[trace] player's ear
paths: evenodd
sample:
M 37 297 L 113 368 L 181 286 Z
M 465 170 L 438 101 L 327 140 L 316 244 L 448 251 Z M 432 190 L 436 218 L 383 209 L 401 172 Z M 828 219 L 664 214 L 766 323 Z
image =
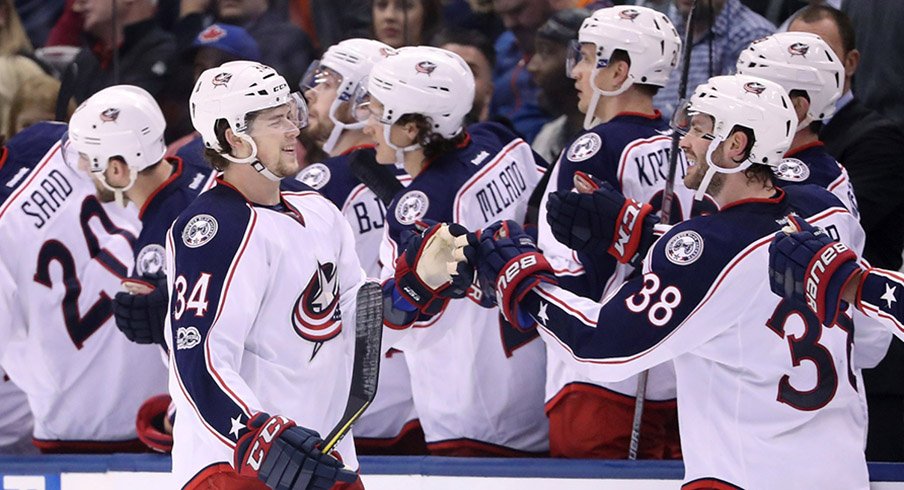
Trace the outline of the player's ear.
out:
M 627 79 L 630 67 L 630 64 L 626 61 L 620 60 L 614 62 L 615 68 L 613 75 L 614 87 L 618 87 L 622 86 Z
M 238 137 L 235 133 L 231 128 L 227 128 L 224 133 L 226 140 L 230 146 L 234 150 L 244 149 L 246 143 L 243 138 Z
M 803 95 L 792 97 L 792 102 L 799 121 L 803 121 L 807 117 L 807 113 L 809 109 L 810 105 L 810 101 Z
M 420 131 L 418 126 L 415 122 L 411 121 L 406 123 L 402 126 L 405 136 L 409 141 L 406 145 L 412 143 L 417 140 L 419 132 Z
M 731 134 L 725 143 L 724 143 L 728 152 L 728 155 L 732 161 L 739 162 L 743 160 L 743 155 L 748 145 L 748 136 L 744 131 L 736 130 L 731 133 Z

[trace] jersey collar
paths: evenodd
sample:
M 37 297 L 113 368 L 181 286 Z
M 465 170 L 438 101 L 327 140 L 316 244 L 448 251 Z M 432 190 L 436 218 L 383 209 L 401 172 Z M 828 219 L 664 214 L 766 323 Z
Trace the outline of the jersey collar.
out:
M 153 201 L 157 198 L 160 193 L 178 179 L 181 175 L 183 171 L 183 162 L 181 157 L 170 157 L 163 160 L 173 166 L 173 170 L 169 178 L 159 185 L 148 197 L 139 211 L 139 220 L 143 220 L 144 215 L 147 210 Z

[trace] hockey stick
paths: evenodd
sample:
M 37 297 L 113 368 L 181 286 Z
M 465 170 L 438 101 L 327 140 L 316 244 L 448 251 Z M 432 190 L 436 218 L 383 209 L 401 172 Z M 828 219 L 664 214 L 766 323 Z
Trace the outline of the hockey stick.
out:
M 352 174 L 375 194 L 385 206 L 389 206 L 392 200 L 399 191 L 403 189 L 403 186 L 387 166 L 379 164 L 375 159 L 375 154 L 370 150 L 359 150 L 352 153 L 349 163 L 349 167 Z
M 357 293 L 356 306 L 357 310 L 354 361 L 349 397 L 343 416 L 331 432 L 326 436 L 322 452 L 329 453 L 348 432 L 354 424 L 372 402 L 376 393 L 382 352 L 381 345 L 383 318 L 383 306 L 382 289 L 379 283 L 367 281 L 361 286 Z
M 669 163 L 668 174 L 663 193 L 660 217 L 661 223 L 666 224 L 671 223 L 672 204 L 674 197 L 674 185 L 678 156 L 680 135 L 674 129 L 671 138 L 671 150 L 669 154 Z M 635 397 L 635 407 L 629 449 L 628 459 L 635 460 L 639 449 L 640 432 L 644 408 L 646 389 L 649 374 L 649 370 L 645 370 L 639 375 Z M 679 102 L 686 97 L 691 53 L 693 16 L 697 5 L 697 0 L 693 0 L 687 17 L 683 42 L 682 65 L 682 71 L 678 89 L 679 97 Z

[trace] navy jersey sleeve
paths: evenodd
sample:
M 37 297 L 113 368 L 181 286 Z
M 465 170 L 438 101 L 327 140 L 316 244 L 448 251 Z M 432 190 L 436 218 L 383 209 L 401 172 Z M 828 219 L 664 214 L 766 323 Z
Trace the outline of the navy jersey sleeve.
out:
M 904 307 L 900 301 L 904 292 L 904 276 L 900 273 L 881 269 L 871 268 L 863 275 L 857 296 L 857 308 L 868 316 L 877 320 L 890 329 L 897 337 L 904 339 Z
M 750 278 L 763 264 L 745 259 L 756 249 L 765 254 L 766 238 L 745 248 L 723 234 L 707 233 L 680 224 L 657 242 L 647 257 L 643 274 L 626 282 L 602 304 L 578 296 L 556 286 L 541 285 L 528 294 L 521 305 L 537 321 L 546 342 L 553 347 L 550 352 L 592 378 L 607 381 L 621 380 L 692 350 L 728 328 L 753 295 L 728 299 L 731 291 L 749 290 Z
M 267 268 L 265 253 L 254 239 L 256 212 L 233 190 L 221 185 L 201 196 L 174 224 L 167 236 L 167 274 L 170 293 L 170 310 L 167 335 L 174 372 L 179 386 L 205 426 L 216 439 L 232 448 L 244 431 L 237 421 L 243 421 L 259 409 L 259 401 L 238 373 L 244 350 L 244 342 L 258 312 L 266 286 Z

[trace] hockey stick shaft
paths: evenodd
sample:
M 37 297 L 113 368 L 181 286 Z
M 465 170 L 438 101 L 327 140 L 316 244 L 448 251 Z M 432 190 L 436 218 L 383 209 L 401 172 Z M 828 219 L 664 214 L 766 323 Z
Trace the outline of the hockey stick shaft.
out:
M 673 218 L 681 218 L 671 216 L 672 204 L 674 197 L 674 184 L 676 175 L 680 135 L 674 130 L 671 136 L 671 149 L 669 155 L 668 177 L 664 187 L 660 217 L 663 224 L 670 224 Z M 632 427 L 628 458 L 633 460 L 637 458 L 645 399 L 646 389 L 650 370 L 646 370 L 639 374 L 635 399 L 635 408 Z M 683 42 L 682 63 L 682 71 L 678 89 L 679 102 L 687 97 L 687 89 L 692 43 L 692 28 L 695 9 L 697 4 L 697 0 L 693 0 L 687 17 Z
M 356 334 L 354 360 L 349 398 L 343 416 L 326 438 L 322 451 L 328 454 L 347 433 L 364 412 L 373 400 L 376 393 L 382 351 L 381 346 L 383 318 L 383 307 L 382 290 L 378 282 L 364 282 L 358 291 L 356 302 Z

